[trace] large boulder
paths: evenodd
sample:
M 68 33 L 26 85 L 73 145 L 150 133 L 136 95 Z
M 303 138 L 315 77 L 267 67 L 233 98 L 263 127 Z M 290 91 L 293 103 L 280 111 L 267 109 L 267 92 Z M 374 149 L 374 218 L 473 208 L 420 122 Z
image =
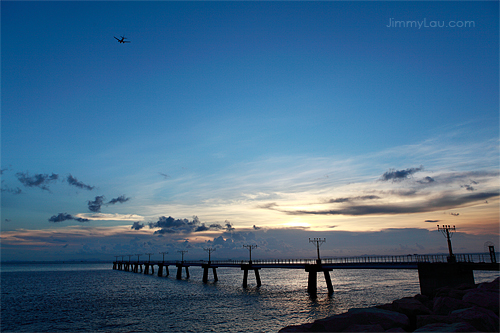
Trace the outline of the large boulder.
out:
M 403 299 L 396 300 L 392 303 L 393 305 L 393 310 L 404 314 L 408 316 L 408 317 L 413 316 L 429 314 L 431 313 L 431 310 L 418 300 L 414 298 L 401 298 Z
M 460 323 L 456 323 L 450 324 L 440 323 L 430 324 L 420 328 L 414 331 L 415 332 L 478 332 L 478 330 L 473 326 L 467 323 L 461 322 Z
M 499 332 L 499 318 L 493 311 L 475 306 L 471 308 L 463 309 L 453 311 L 449 316 L 451 320 L 456 323 L 459 322 L 466 322 L 470 324 L 480 331 L 485 332 Z
M 419 315 L 421 316 L 417 316 L 416 325 L 417 328 L 419 328 L 430 324 L 443 323 L 449 324 L 454 323 L 452 319 L 445 315 Z
M 490 282 L 487 282 L 479 284 L 477 288 L 482 289 L 490 290 L 494 290 L 499 291 L 500 276 L 494 280 Z
M 498 290 L 496 290 L 485 288 L 479 288 L 471 290 L 464 295 L 463 301 L 480 307 L 488 309 L 494 312 L 498 315 L 499 311 L 499 304 L 500 302 Z
M 361 308 L 357 309 L 351 309 L 346 313 L 341 314 L 322 319 L 317 320 L 312 323 L 302 325 L 286 327 L 278 332 L 339 332 L 364 329 L 383 331 L 394 328 L 407 328 L 409 324 L 409 320 L 407 316 L 397 312 L 379 309 L 377 308 Z
M 461 309 L 468 308 L 472 305 L 462 300 L 446 296 L 441 296 L 434 298 L 433 303 L 433 313 L 437 315 L 447 315 L 453 311 Z

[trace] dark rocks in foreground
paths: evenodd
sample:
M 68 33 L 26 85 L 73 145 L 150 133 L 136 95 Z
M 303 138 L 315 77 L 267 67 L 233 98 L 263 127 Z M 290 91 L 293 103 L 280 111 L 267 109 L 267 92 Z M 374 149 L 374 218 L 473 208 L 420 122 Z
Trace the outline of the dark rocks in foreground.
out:
M 306 324 L 286 327 L 278 331 L 283 333 L 288 332 L 499 332 L 499 277 L 493 281 L 476 285 L 464 285 L 454 288 L 446 287 L 438 289 L 432 298 L 420 294 L 413 297 L 406 297 L 395 301 L 391 303 L 368 308 L 352 309 L 345 313 L 318 320 Z

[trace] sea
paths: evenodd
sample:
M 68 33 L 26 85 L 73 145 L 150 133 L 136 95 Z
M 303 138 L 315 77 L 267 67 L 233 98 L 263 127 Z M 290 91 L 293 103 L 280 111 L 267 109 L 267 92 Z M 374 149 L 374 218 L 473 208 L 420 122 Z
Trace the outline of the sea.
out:
M 300 324 L 344 312 L 351 308 L 362 308 L 391 302 L 402 297 L 413 296 L 420 293 L 417 270 L 335 270 L 330 273 L 334 289 L 334 294 L 329 297 L 323 275 L 318 274 L 318 295 L 312 298 L 307 292 L 307 272 L 297 269 L 260 269 L 262 286 L 257 287 L 253 271 L 249 271 L 248 288 L 242 288 L 243 271 L 236 268 L 217 268 L 218 281 L 214 282 L 211 270 L 208 283 L 202 283 L 202 267 L 190 267 L 190 277 L 177 280 L 175 267 L 170 266 L 170 276 L 150 275 L 114 270 L 111 263 L 67 262 L 38 263 L 1 263 L 1 332 L 222 332 L 276 332 L 285 326 Z M 476 283 L 491 281 L 499 276 L 498 272 L 476 272 L 474 273 Z

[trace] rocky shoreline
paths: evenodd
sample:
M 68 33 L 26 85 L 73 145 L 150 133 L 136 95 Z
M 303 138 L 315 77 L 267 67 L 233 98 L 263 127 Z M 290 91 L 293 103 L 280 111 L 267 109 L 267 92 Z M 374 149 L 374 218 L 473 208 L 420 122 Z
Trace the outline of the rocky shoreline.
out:
M 279 333 L 292 332 L 499 332 L 499 305 L 500 301 L 499 290 L 499 277 L 493 281 L 474 285 L 461 285 L 455 288 L 447 287 L 437 289 L 433 297 L 418 294 L 413 297 L 406 297 L 387 304 L 366 308 L 351 309 L 345 313 L 317 320 L 311 323 L 286 327 L 280 330 Z

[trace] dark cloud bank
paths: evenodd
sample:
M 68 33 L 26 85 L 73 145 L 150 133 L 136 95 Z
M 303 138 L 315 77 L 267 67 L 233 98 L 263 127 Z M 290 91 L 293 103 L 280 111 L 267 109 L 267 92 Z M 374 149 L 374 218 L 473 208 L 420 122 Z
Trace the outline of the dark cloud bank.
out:
M 70 174 L 66 179 L 68 183 L 69 184 L 79 188 L 88 190 L 92 190 L 96 187 L 85 184 L 82 182 L 78 181 L 78 179 L 74 177 Z
M 224 226 L 217 223 L 212 223 L 208 225 L 201 222 L 197 216 L 193 216 L 192 222 L 187 219 L 176 219 L 170 216 L 168 217 L 162 216 L 155 222 L 149 222 L 148 225 L 150 229 L 159 228 L 153 234 L 189 234 L 195 232 L 225 230 L 227 231 L 234 230 L 230 222 L 226 221 Z M 145 225 L 135 221 L 130 229 L 139 230 L 145 227 Z
M 335 209 L 319 210 L 315 211 L 297 210 L 293 211 L 280 208 L 276 203 L 271 203 L 266 205 L 260 206 L 261 208 L 279 211 L 289 215 L 348 215 L 352 216 L 369 215 L 376 215 L 387 214 L 391 215 L 415 213 L 429 212 L 439 210 L 444 210 L 456 208 L 462 205 L 500 196 L 498 192 L 485 192 L 475 194 L 456 196 L 458 195 L 443 195 L 439 197 L 426 200 L 427 201 L 411 204 L 400 205 L 390 204 L 368 205 L 351 205 Z
M 30 176 L 28 172 L 22 173 L 24 172 L 19 172 L 15 175 L 21 183 L 26 187 L 37 187 L 43 190 L 49 191 L 49 184 L 58 180 L 59 176 L 53 173 L 51 175 L 45 174 L 37 174 Z
M 117 203 L 123 203 L 128 201 L 131 199 L 122 194 L 121 196 L 112 199 L 108 202 L 105 202 L 105 197 L 103 196 L 96 196 L 94 200 L 92 201 L 93 200 L 88 201 L 88 209 L 93 212 L 100 212 L 101 208 L 101 206 L 106 205 L 113 205 Z
M 65 213 L 59 213 L 58 215 L 54 215 L 50 218 L 47 220 L 50 222 L 55 222 L 53 223 L 62 222 L 68 220 L 74 220 L 80 222 L 86 222 L 91 221 L 88 219 L 75 217 L 69 214 Z

